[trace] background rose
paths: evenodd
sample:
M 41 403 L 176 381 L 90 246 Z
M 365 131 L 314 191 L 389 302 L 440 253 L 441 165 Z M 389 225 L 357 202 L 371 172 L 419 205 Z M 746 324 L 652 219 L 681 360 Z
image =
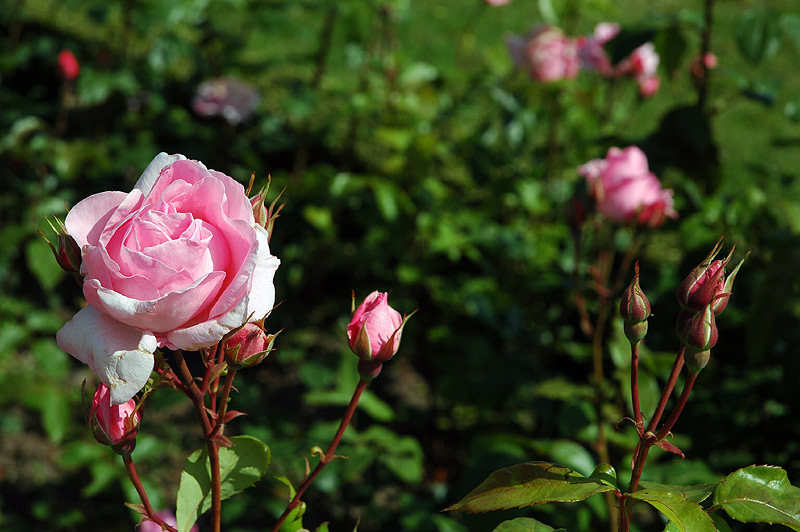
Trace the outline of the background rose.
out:
M 573 78 L 577 76 L 580 69 L 577 42 L 565 36 L 561 30 L 555 27 L 545 25 L 537 27 L 526 37 L 512 36 L 507 42 L 512 59 L 517 66 L 527 69 L 533 78 L 542 81 L 554 81 L 566 78 Z
M 673 208 L 672 190 L 664 190 L 656 176 L 650 172 L 645 154 L 637 146 L 630 146 L 623 150 L 614 147 L 610 148 L 605 159 L 594 159 L 581 166 L 578 171 L 585 177 L 596 200 L 598 209 L 604 216 L 614 221 L 625 222 L 635 221 L 639 224 L 653 226 L 661 224 L 665 217 L 678 217 Z
M 270 311 L 274 303 L 273 277 L 280 261 L 270 254 L 266 230 L 255 224 L 251 206 L 242 186 L 231 178 L 183 156 L 161 153 L 151 162 L 130 193 L 104 192 L 88 197 L 70 210 L 64 225 L 82 249 L 83 292 L 89 304 L 57 333 L 58 346 L 88 365 L 109 388 L 114 405 L 127 401 L 146 383 L 153 366 L 152 354 L 157 346 L 173 349 L 195 350 L 216 344 L 222 336 L 248 319 L 259 320 Z

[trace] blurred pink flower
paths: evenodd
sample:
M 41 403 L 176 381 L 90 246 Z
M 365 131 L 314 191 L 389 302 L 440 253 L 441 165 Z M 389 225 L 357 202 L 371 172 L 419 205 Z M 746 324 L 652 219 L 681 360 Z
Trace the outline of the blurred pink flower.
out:
M 543 25 L 534 29 L 526 37 L 512 36 L 507 39 L 507 43 L 511 57 L 516 66 L 526 69 L 534 79 L 541 81 L 555 81 L 566 78 L 576 78 L 580 68 L 580 60 L 576 41 L 565 36 L 561 30 L 552 26 Z
M 660 86 L 660 80 L 656 74 L 660 59 L 652 42 L 647 42 L 634 50 L 626 59 L 621 62 L 617 68 L 618 73 L 622 75 L 627 74 L 633 76 L 639 85 L 641 94 L 646 97 L 651 96 L 657 92 Z
M 247 119 L 252 113 L 259 101 L 259 96 L 256 90 L 250 85 L 240 80 L 232 78 L 215 78 L 204 82 L 199 85 L 192 103 L 193 110 L 200 116 L 222 116 L 231 124 L 236 125 Z
M 76 79 L 80 70 L 80 65 L 72 51 L 64 48 L 58 55 L 58 71 L 60 76 L 66 80 L 70 81 Z
M 633 222 L 642 225 L 653 227 L 660 225 L 666 217 L 676 218 L 677 214 L 673 208 L 673 190 L 664 190 L 656 176 L 650 172 L 645 154 L 637 146 L 631 146 L 622 150 L 615 147 L 610 148 L 605 159 L 593 159 L 580 167 L 579 171 L 586 179 L 600 213 L 610 220 L 625 223 Z
M 511 2 L 511 0 L 485 0 L 489 5 L 494 6 L 500 6 L 505 5 Z
M 657 76 L 652 76 L 645 78 L 637 78 L 637 83 L 639 84 L 640 92 L 644 97 L 649 97 L 655 94 L 659 90 L 660 86 L 660 78 Z
M 138 532 L 162 532 L 162 527 L 153 521 L 147 520 L 143 520 L 138 528 Z M 170 511 L 166 510 L 160 511 L 155 514 L 166 523 L 177 528 L 177 520 L 174 514 Z M 190 530 L 190 532 L 199 532 L 198 526 L 194 525 Z
M 604 48 L 604 44 L 616 37 L 620 30 L 619 24 L 604 22 L 598 24 L 595 28 L 593 35 L 588 37 L 582 36 L 577 39 L 577 45 L 581 62 L 581 66 L 585 69 L 592 71 L 597 71 L 606 76 L 611 76 L 614 74 L 610 59 Z

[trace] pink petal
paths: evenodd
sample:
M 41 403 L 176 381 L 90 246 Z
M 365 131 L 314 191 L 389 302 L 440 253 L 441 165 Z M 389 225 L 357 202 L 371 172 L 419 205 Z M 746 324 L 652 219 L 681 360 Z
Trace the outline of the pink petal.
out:
M 81 248 L 87 244 L 96 244 L 102 230 L 111 216 L 125 199 L 127 194 L 123 192 L 113 191 L 107 191 L 90 196 L 80 202 L 70 210 L 65 220 L 67 230 Z
M 169 155 L 162 151 L 153 159 L 139 178 L 133 188 L 140 190 L 147 195 L 153 186 L 162 169 L 172 163 L 181 160 L 186 160 L 185 156 L 179 154 Z

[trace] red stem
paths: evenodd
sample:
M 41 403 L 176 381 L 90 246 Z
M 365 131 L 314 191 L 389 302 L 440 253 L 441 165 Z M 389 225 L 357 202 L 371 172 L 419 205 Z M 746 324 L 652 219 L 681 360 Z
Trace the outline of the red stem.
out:
M 308 475 L 298 488 L 294 497 L 283 513 L 274 527 L 272 532 L 277 532 L 281 527 L 288 516 L 301 502 L 301 497 L 322 469 L 335 458 L 334 453 L 355 412 L 360 397 L 368 384 L 368 381 L 360 380 L 353 394 L 344 416 L 334 437 L 325 453 L 321 456 L 320 461 L 312 473 Z
M 676 405 L 664 425 L 659 430 L 656 435 L 656 441 L 659 441 L 663 439 L 668 435 L 681 413 L 687 401 L 697 377 L 699 373 L 690 373 L 687 378 L 682 392 L 677 404 Z
M 684 357 L 685 347 L 682 346 L 677 355 L 670 375 L 658 403 L 657 407 L 651 420 L 647 427 L 647 431 L 654 431 L 658 424 L 680 374 L 680 372 L 684 364 Z
M 176 529 L 165 522 L 156 514 L 149 501 L 148 497 L 135 468 L 131 455 L 123 455 L 122 458 L 131 481 L 140 497 L 148 519 L 156 523 L 169 532 L 177 532 Z

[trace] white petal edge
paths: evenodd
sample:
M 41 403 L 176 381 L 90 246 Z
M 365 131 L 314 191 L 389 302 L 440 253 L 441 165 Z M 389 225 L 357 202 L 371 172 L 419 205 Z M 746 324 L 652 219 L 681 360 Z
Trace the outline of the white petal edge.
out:
M 133 188 L 141 190 L 146 195 L 148 194 L 163 169 L 167 166 L 179 160 L 184 160 L 188 159 L 184 155 L 178 154 L 170 155 L 162 151 L 151 161 L 135 184 Z
M 260 226 L 255 226 L 258 243 L 258 257 L 252 280 L 252 284 L 248 299 L 248 315 L 252 315 L 252 321 L 260 320 L 269 314 L 275 303 L 275 297 L 274 276 L 280 264 L 280 260 L 270 253 L 268 242 L 269 238 L 266 229 Z
M 87 365 L 96 376 L 109 388 L 112 404 L 123 404 L 129 400 L 144 387 L 151 374 L 154 364 L 153 354 L 157 347 L 157 341 L 154 335 L 124 324 L 88 305 L 81 310 L 57 332 L 56 339 L 60 348 Z

